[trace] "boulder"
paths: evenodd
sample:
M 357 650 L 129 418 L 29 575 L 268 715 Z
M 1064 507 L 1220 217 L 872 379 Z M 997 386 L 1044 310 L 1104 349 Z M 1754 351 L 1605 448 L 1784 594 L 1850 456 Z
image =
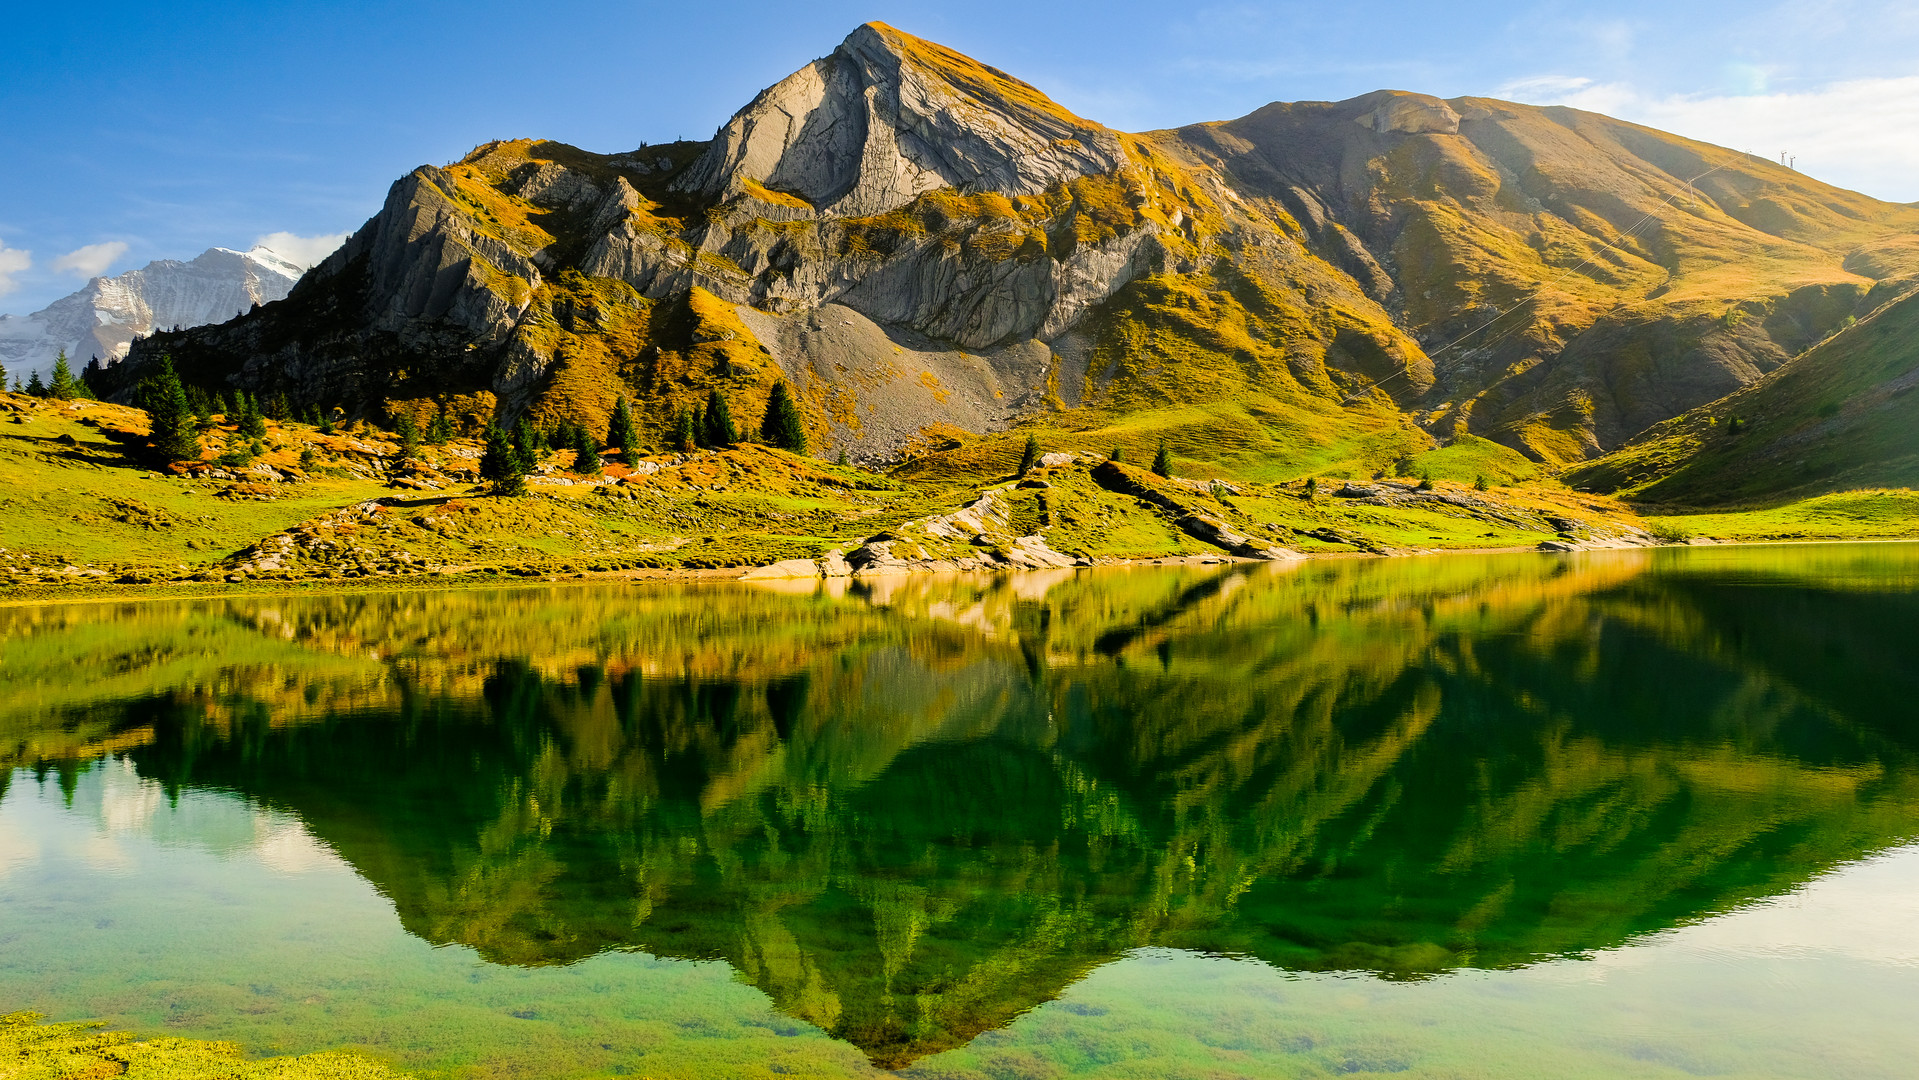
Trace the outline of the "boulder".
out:
M 742 580 L 812 578 L 821 576 L 821 565 L 813 560 L 803 559 L 781 561 L 774 564 L 749 570 L 742 576 Z

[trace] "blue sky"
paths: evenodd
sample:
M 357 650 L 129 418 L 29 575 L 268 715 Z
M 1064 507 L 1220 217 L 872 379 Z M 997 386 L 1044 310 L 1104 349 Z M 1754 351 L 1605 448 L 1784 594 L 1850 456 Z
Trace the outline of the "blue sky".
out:
M 678 137 L 703 138 L 760 89 L 830 49 L 859 22 L 876 18 L 949 45 L 1028 80 L 1083 115 L 1129 131 L 1240 116 L 1271 100 L 1339 99 L 1382 87 L 1576 104 L 1759 153 L 1794 152 L 1803 171 L 1886 199 L 1919 200 L 1919 5 L 1848 0 L 1567 3 L 1135 3 L 934 2 L 665 4 L 645 2 L 278 3 L 93 1 L 86 4 L 15 4 L 0 25 L 0 311 L 32 312 L 98 274 L 285 233 L 284 244 L 352 231 L 377 209 L 391 181 L 418 164 L 448 162 L 488 138 L 535 135 L 608 152 Z

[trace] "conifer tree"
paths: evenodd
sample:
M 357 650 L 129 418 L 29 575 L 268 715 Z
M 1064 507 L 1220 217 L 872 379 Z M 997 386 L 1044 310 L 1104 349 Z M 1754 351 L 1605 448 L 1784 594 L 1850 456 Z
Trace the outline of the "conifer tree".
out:
M 402 463 L 418 454 L 420 443 L 420 437 L 417 425 L 410 415 L 403 414 L 395 421 L 395 429 L 399 442 L 395 463 Z
M 173 367 L 170 355 L 162 354 L 154 371 L 143 380 L 138 393 L 139 404 L 149 415 L 151 427 L 150 444 L 157 456 L 168 462 L 197 459 L 200 453 L 199 442 L 186 394 Z
M 60 400 L 72 400 L 76 395 L 76 381 L 73 376 L 67 356 L 62 348 L 57 354 L 48 391 L 50 397 Z
M 731 445 L 740 441 L 738 431 L 733 421 L 726 401 L 717 388 L 710 392 L 705 412 L 706 443 L 716 449 Z
M 674 438 L 676 448 L 683 453 L 691 452 L 697 447 L 699 440 L 699 426 L 694 409 L 687 409 L 680 414 Z
M 572 431 L 572 448 L 574 455 L 573 471 L 579 475 L 594 476 L 602 472 L 603 464 L 599 455 L 599 449 L 586 427 L 575 424 Z
M 543 439 L 528 420 L 522 418 L 516 426 L 512 439 L 512 448 L 519 462 L 522 474 L 533 471 L 544 451 Z
M 26 386 L 25 392 L 31 396 L 43 398 L 47 397 L 49 393 L 48 389 L 37 370 L 32 372 Z
M 449 441 L 453 434 L 453 426 L 444 402 L 440 402 L 434 417 L 428 426 L 425 437 L 427 443 L 433 445 L 443 445 Z
M 485 434 L 485 447 L 479 467 L 481 477 L 492 483 L 495 494 L 516 495 L 525 491 L 526 468 L 519 449 L 513 445 L 497 424 L 489 422 Z
M 697 403 L 689 410 L 694 434 L 694 446 L 709 449 L 711 445 L 708 441 L 704 407 Z
M 267 433 L 264 420 L 258 408 L 257 399 L 249 397 L 240 391 L 236 391 L 239 412 L 238 427 L 238 435 L 250 439 L 263 439 Z
M 277 393 L 270 401 L 266 409 L 267 417 L 280 422 L 286 422 L 291 416 L 291 412 L 287 397 L 284 393 Z
M 1037 465 L 1040 455 L 1040 449 L 1036 439 L 1037 438 L 1030 434 L 1023 449 L 1018 474 L 1023 477 Z
M 189 402 L 190 410 L 196 419 L 203 425 L 210 424 L 213 410 L 209 402 L 207 394 L 197 386 L 188 386 L 185 391 Z
M 1166 442 L 1162 439 L 1159 444 L 1151 469 L 1155 474 L 1165 478 L 1170 478 L 1172 465 L 1169 450 Z
M 639 437 L 627 398 L 622 394 L 617 400 L 608 428 L 606 441 L 609 448 L 617 447 L 627 463 L 632 464 L 638 457 Z
M 760 433 L 761 441 L 768 445 L 798 454 L 807 453 L 807 437 L 803 421 L 785 382 L 780 380 L 770 391 L 766 413 L 762 421 Z
M 1109 456 L 1109 461 L 1123 463 L 1125 459 L 1124 448 L 1115 447 Z

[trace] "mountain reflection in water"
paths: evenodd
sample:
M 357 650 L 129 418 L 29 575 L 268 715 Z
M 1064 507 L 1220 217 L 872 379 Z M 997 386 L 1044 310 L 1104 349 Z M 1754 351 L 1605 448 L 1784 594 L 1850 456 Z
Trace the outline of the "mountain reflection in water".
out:
M 1254 957 L 1289 970 L 1358 970 L 1397 980 L 1588 953 L 1784 891 L 1918 832 L 1919 549 L 1889 547 L 1331 562 L 1295 566 L 894 579 L 835 592 L 690 585 L 271 598 L 0 609 L 0 797 L 11 765 L 69 784 L 87 761 L 112 752 L 167 789 L 223 789 L 296 816 L 392 901 L 406 930 L 429 942 L 466 944 L 497 965 L 565 964 L 611 949 L 726 961 L 777 1004 L 894 1069 L 998 1027 L 1124 952 L 1152 944 Z

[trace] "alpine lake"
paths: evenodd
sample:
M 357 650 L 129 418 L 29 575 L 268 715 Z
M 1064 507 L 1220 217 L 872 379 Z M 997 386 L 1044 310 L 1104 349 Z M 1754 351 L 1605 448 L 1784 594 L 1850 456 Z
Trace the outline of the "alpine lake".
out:
M 912 1077 L 1911 1077 L 1919 1067 L 1919 546 L 1887 544 L 1440 557 L 788 583 L 640 583 L 0 607 L 0 1009 L 239 1044 L 255 1056 L 347 1048 L 424 1077 Z

